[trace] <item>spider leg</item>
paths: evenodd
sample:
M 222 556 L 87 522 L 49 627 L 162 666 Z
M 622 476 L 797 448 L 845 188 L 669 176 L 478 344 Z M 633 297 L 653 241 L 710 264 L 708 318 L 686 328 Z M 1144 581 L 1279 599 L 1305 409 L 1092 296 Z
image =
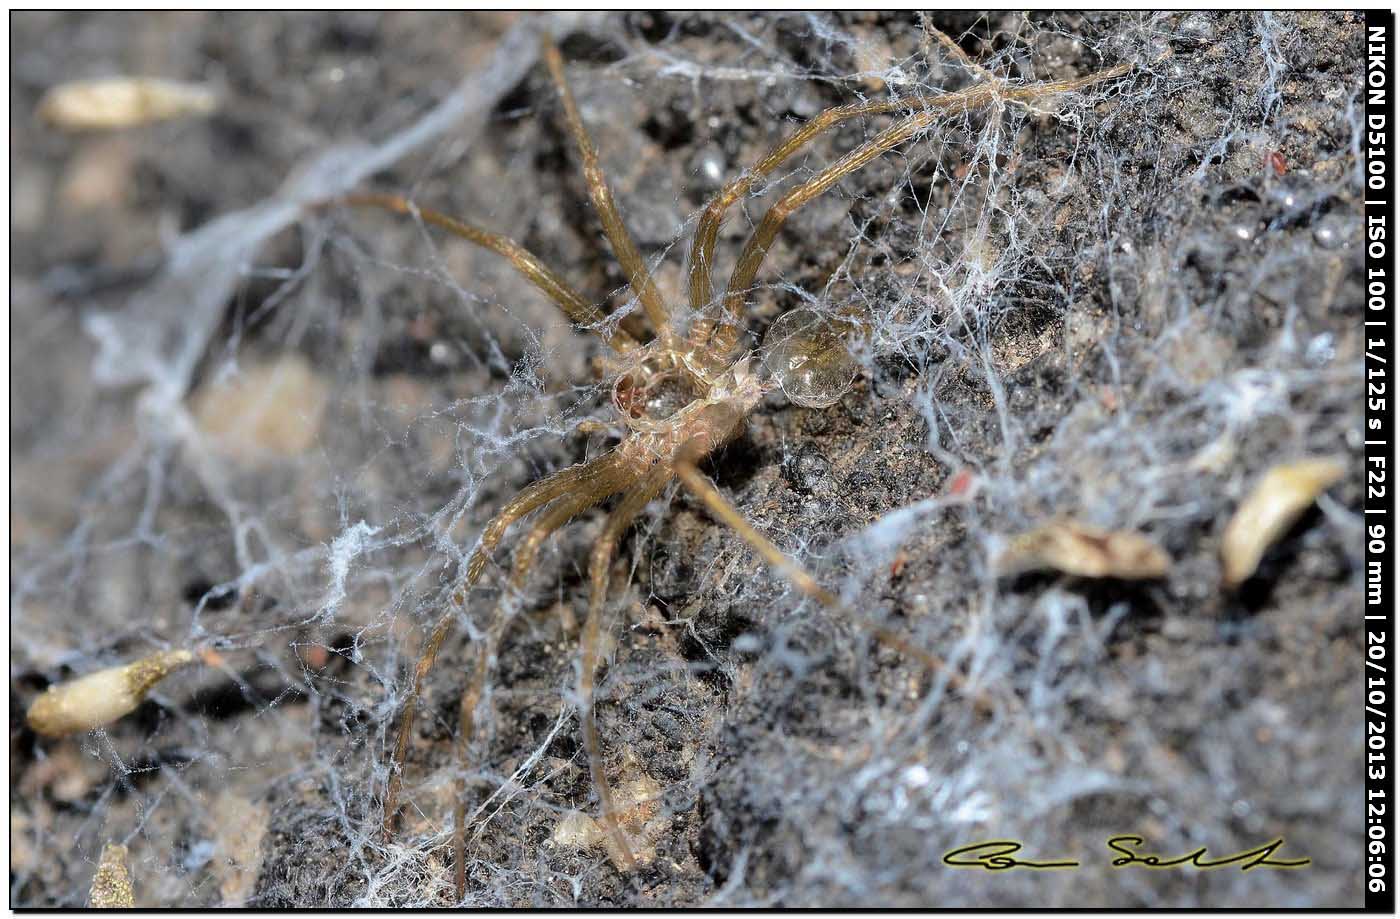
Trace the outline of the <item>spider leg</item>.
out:
M 668 311 L 634 240 L 624 224 L 598 160 L 598 153 L 583 122 L 572 93 L 566 80 L 563 59 L 557 48 L 547 35 L 542 40 L 542 51 L 552 80 L 561 99 L 568 128 L 576 144 L 589 194 L 611 248 L 658 337 L 666 343 L 672 337 Z
M 568 467 L 525 488 L 488 522 L 468 563 L 463 585 L 452 595 L 455 606 L 465 605 L 465 591 L 478 580 L 490 556 L 511 524 L 542 506 L 571 491 L 589 489 L 591 484 L 615 474 L 622 462 L 613 452 L 589 463 Z M 457 613 L 451 608 L 436 623 L 416 664 L 412 688 L 405 700 L 399 723 L 384 804 L 384 833 L 387 839 L 392 835 L 392 825 L 397 813 L 402 774 L 418 698 L 421 693 L 423 681 L 435 663 L 436 655 L 451 629 Z
M 931 673 L 946 673 L 949 686 L 960 692 L 968 693 L 976 706 L 987 715 L 995 711 L 991 701 L 976 692 L 969 693 L 964 679 L 938 656 L 913 644 L 895 632 L 857 615 L 844 604 L 837 595 L 820 586 L 809 573 L 748 522 L 698 468 L 691 457 L 682 454 L 676 461 L 675 473 L 687 490 L 702 502 L 719 521 L 730 527 L 772 567 L 803 594 L 844 615 L 883 644 L 918 661 Z
M 712 199 L 702 214 L 691 251 L 689 280 L 692 309 L 700 310 L 710 299 L 710 270 L 717 233 L 725 210 L 751 189 L 758 178 L 769 173 L 818 134 L 856 116 L 913 108 L 918 109 L 846 155 L 782 197 L 766 213 L 740 253 L 724 295 L 725 317 L 717 332 L 712 321 L 697 322 L 691 341 L 701 345 L 713 333 L 717 350 L 727 354 L 737 342 L 746 293 L 783 223 L 794 211 L 831 188 L 836 182 L 901 144 L 950 113 L 966 113 L 995 103 L 1021 103 L 1052 95 L 1075 91 L 1127 74 L 1134 66 L 1127 62 L 1082 78 L 1009 87 L 1000 81 L 975 86 L 953 93 L 841 106 L 819 114 L 775 148 L 749 173 L 735 180 Z
M 607 837 L 608 852 L 621 870 L 629 870 L 637 863 L 619 820 L 606 774 L 593 706 L 595 678 L 600 656 L 602 615 L 610 578 L 611 565 L 619 539 L 650 500 L 658 494 L 674 476 L 669 466 L 657 465 L 627 493 L 609 516 L 590 556 L 590 592 L 588 612 L 581 640 L 581 658 L 578 688 L 579 717 L 583 742 L 589 761 L 590 772 L 600 803 L 600 825 Z
M 464 768 L 468 760 L 470 742 L 475 732 L 477 707 L 485 693 L 487 679 L 495 669 L 498 649 L 513 617 L 509 609 L 509 598 L 524 589 L 538 552 L 548 537 L 568 523 L 571 519 L 627 485 L 631 474 L 615 465 L 606 474 L 595 477 L 581 490 L 558 499 L 545 510 L 516 549 L 512 561 L 512 572 L 508 588 L 502 592 L 491 625 L 479 646 L 474 670 L 461 698 L 459 713 L 458 756 Z M 456 893 L 460 900 L 465 890 L 465 779 L 458 781 L 454 842 Z
M 609 346 L 621 354 L 638 347 L 638 342 L 615 323 L 608 323 L 604 314 L 558 274 L 547 266 L 537 257 L 509 237 L 484 230 L 437 211 L 421 207 L 411 200 L 398 195 L 369 192 L 348 194 L 325 202 L 320 206 L 334 204 L 366 208 L 375 208 L 416 218 L 505 257 L 531 283 L 557 304 L 575 325 L 596 331 Z
M 926 14 L 921 14 L 925 33 L 930 34 L 961 64 L 980 79 L 991 81 L 996 81 L 1000 79 L 972 59 L 970 55 L 948 34 L 932 25 L 927 19 Z
M 589 462 L 568 467 L 526 487 L 501 510 L 484 528 L 478 545 L 468 562 L 464 588 L 474 584 L 484 569 L 486 562 L 512 523 L 564 494 L 592 492 L 599 494 L 594 504 L 623 486 L 619 486 L 611 491 L 598 491 L 614 480 L 627 462 L 614 450 Z M 453 599 L 458 605 L 465 603 L 465 595 L 460 589 Z
M 687 490 L 702 502 L 719 521 L 731 528 L 761 556 L 765 562 L 781 574 L 802 593 L 829 607 L 838 608 L 842 605 L 837 596 L 819 585 L 813 577 L 750 524 L 697 467 L 689 457 L 683 456 L 677 459 L 676 473 Z
M 699 219 L 688 259 L 688 281 L 691 309 L 698 312 L 708 305 L 712 296 L 711 276 L 714 252 L 720 227 L 727 210 L 752 191 L 759 179 L 769 174 L 808 143 L 823 133 L 855 117 L 893 112 L 929 105 L 940 97 L 918 96 L 864 103 L 855 103 L 827 109 L 805 123 L 771 150 L 752 169 L 730 181 L 708 201 Z M 696 344 L 703 344 L 714 324 L 712 320 L 699 320 L 693 330 L 692 337 Z

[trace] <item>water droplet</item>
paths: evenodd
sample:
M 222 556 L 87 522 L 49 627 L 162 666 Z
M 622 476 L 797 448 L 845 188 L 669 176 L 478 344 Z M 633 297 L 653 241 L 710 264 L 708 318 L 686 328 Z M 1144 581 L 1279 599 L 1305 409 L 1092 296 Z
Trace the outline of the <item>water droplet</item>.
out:
M 770 328 L 763 342 L 763 367 L 793 403 L 806 407 L 821 408 L 834 404 L 849 390 L 859 367 L 846 344 L 855 330 L 853 324 L 845 320 L 832 318 L 810 309 L 799 308 L 782 315 Z
M 432 344 L 429 349 L 429 357 L 432 362 L 439 365 L 452 366 L 456 364 L 455 356 L 450 346 L 440 340 Z
M 1318 245 L 1325 249 L 1334 249 L 1339 247 L 1344 241 L 1343 235 L 1340 231 L 1336 221 L 1326 220 L 1314 229 L 1313 236 Z
M 726 168 L 726 162 L 722 151 L 715 145 L 711 144 L 704 147 L 692 158 L 690 166 L 692 174 L 696 176 L 703 190 L 714 190 L 719 188 L 723 185 Z

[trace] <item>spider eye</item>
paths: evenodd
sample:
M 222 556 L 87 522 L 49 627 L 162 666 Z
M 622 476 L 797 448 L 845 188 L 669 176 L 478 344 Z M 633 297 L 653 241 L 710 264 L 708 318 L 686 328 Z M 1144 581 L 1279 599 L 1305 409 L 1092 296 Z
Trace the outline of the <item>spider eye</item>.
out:
M 777 382 L 791 402 L 805 407 L 820 408 L 834 404 L 849 390 L 859 367 L 847 345 L 847 341 L 857 328 L 849 321 L 824 315 L 810 309 L 800 308 L 788 312 L 773 323 L 764 339 L 762 363 L 767 375 Z

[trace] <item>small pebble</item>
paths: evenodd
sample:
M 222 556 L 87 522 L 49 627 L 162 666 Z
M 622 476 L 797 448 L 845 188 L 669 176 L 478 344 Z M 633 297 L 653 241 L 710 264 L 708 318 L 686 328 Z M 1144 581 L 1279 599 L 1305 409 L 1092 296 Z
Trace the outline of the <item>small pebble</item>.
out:
M 1179 24 L 1175 36 L 1183 43 L 1189 45 L 1201 45 L 1209 43 L 1215 38 L 1217 30 L 1212 16 L 1203 12 L 1193 12 L 1184 17 Z
M 429 349 L 429 357 L 432 362 L 440 366 L 455 366 L 457 362 L 455 355 L 451 347 L 444 342 L 438 341 L 432 344 Z
M 1336 352 L 1334 337 L 1329 333 L 1321 333 L 1309 341 L 1306 351 L 1306 358 L 1309 364 L 1316 366 L 1323 366 L 1331 362 L 1335 357 Z
M 1335 224 L 1331 222 L 1325 222 L 1320 224 L 1314 229 L 1313 236 L 1316 243 L 1325 249 L 1335 249 L 1341 245 L 1342 237 Z
M 818 450 L 805 448 L 788 457 L 782 468 L 783 475 L 794 490 L 804 494 L 814 494 L 828 477 L 830 472 L 830 463 Z

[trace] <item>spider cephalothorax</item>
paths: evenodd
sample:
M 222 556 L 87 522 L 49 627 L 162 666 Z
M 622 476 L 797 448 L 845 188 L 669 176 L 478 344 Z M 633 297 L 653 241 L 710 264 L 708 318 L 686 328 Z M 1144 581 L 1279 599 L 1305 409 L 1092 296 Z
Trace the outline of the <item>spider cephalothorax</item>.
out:
M 559 51 L 546 39 L 541 48 L 578 153 L 592 203 L 654 338 L 641 341 L 516 242 L 393 195 L 365 192 L 326 202 L 379 208 L 412 216 L 505 256 L 578 326 L 595 332 L 613 353 L 600 361 L 625 438 L 602 456 L 557 472 L 523 489 L 485 526 L 452 597 L 461 606 L 511 525 L 535 515 L 513 556 L 509 584 L 476 647 L 476 659 L 460 704 L 459 755 L 466 759 L 499 645 L 512 617 L 509 598 L 520 594 L 544 540 L 574 517 L 619 495 L 590 554 L 588 612 L 581 638 L 577 699 L 581 734 L 599 804 L 599 822 L 612 861 L 625 870 L 638 861 L 614 808 L 593 710 L 594 680 L 600 661 L 602 614 L 614 553 L 623 534 L 649 502 L 675 479 L 805 594 L 835 607 L 840 601 L 747 522 L 695 464 L 734 437 L 768 391 L 780 387 L 793 403 L 810 407 L 830 406 L 848 390 L 857 370 L 847 344 L 862 328 L 856 320 L 803 308 L 790 311 L 773 323 L 757 353 L 740 348 L 748 295 L 766 253 L 790 214 L 852 173 L 942 119 L 994 104 L 1021 103 L 1079 89 L 1128 73 L 1130 65 L 1121 65 L 1077 80 L 1014 86 L 983 72 L 984 82 L 961 92 L 850 104 L 827 110 L 793 132 L 748 172 L 729 182 L 704 208 L 697 225 L 688 263 L 689 315 L 699 317 L 685 330 L 663 300 L 638 249 L 622 221 L 567 83 Z M 715 299 L 711 287 L 714 250 L 725 212 L 814 137 L 854 117 L 902 112 L 893 124 L 779 198 L 762 218 L 741 252 L 722 297 Z M 446 611 L 426 640 L 400 720 L 384 804 L 384 831 L 391 832 L 414 713 L 425 678 L 458 613 Z M 457 893 L 464 891 L 465 790 L 459 786 L 455 831 Z M 934 668 L 939 659 L 881 628 L 866 625 L 877 638 Z
M 750 360 L 746 355 L 725 367 L 698 360 L 694 356 L 664 347 L 650 346 L 628 355 L 612 386 L 612 401 L 624 424 L 639 435 L 677 436 L 705 414 L 708 407 L 731 402 L 743 415 L 753 410 L 763 393 L 763 388 L 749 368 Z

